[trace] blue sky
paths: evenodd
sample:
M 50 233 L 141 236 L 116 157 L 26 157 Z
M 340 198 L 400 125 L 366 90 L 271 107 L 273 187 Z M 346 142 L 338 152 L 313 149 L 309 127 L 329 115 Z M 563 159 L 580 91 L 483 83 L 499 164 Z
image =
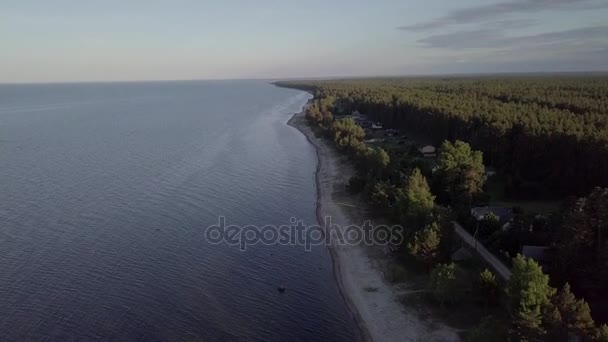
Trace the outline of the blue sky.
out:
M 154 0 L 54 1 L 0 0 L 0 82 L 45 82 L 68 81 L 313 77 L 496 72 L 564 71 L 608 70 L 608 0 L 446 0 L 402 1 L 317 0 L 297 1 L 232 0 L 218 1 L 190 0 L 158 1 Z

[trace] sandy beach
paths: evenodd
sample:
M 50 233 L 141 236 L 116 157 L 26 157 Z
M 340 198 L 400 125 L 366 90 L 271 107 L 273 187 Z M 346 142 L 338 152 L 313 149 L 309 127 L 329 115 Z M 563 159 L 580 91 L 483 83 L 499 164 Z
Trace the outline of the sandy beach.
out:
M 403 284 L 397 285 L 388 282 L 383 273 L 389 260 L 381 246 L 342 245 L 333 244 L 329 249 L 332 257 L 335 276 L 345 301 L 359 327 L 362 339 L 366 341 L 459 341 L 458 332 L 442 323 L 430 319 L 416 308 L 408 307 L 400 302 L 399 296 L 402 292 L 401 288 Z M 346 192 L 345 187 L 349 179 L 354 173 L 354 169 L 347 159 L 341 155 L 326 141 L 316 137 L 306 122 L 303 111 L 292 116 L 288 124 L 302 132 L 316 149 L 317 159 L 316 177 L 317 193 L 316 216 L 321 226 L 325 217 L 330 216 L 333 223 L 343 229 L 351 225 L 361 225 L 367 218 L 365 205 L 357 197 Z

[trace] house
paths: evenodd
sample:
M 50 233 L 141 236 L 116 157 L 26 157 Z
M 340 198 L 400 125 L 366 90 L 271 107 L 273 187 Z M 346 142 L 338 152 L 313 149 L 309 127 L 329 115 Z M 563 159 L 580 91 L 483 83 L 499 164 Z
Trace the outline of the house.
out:
M 371 127 L 373 128 L 371 129 L 382 129 L 383 127 L 381 123 L 379 122 L 375 123 L 372 123 Z
M 354 119 L 355 123 L 362 127 L 363 128 L 368 128 L 372 125 L 371 124 L 368 119 L 362 118 L 360 119 Z
M 511 208 L 501 207 L 473 207 L 471 210 L 471 215 L 475 220 L 480 221 L 484 219 L 486 215 L 490 214 L 494 215 L 503 226 L 513 220 L 513 211 Z
M 454 252 L 451 256 L 451 260 L 456 262 L 465 261 L 471 259 L 472 257 L 470 250 L 464 247 L 460 247 L 459 249 Z
M 419 149 L 420 153 L 425 157 L 435 157 L 436 155 L 436 148 L 430 144 Z
M 385 132 L 385 134 L 390 137 L 394 137 L 398 135 L 399 133 L 400 132 L 396 129 L 387 129 L 383 131 Z
M 360 126 L 364 128 L 367 127 L 369 127 L 371 124 L 369 120 L 361 113 L 357 111 L 353 111 L 351 115 L 352 119 Z
M 496 169 L 491 167 L 486 167 L 485 170 L 485 174 L 487 178 L 489 178 L 495 176 L 497 173 Z
M 550 260 L 548 250 L 549 252 L 549 247 L 545 246 L 536 246 L 524 245 L 522 248 L 522 255 L 527 258 L 530 258 L 537 262 L 540 266 L 545 266 L 549 264 Z

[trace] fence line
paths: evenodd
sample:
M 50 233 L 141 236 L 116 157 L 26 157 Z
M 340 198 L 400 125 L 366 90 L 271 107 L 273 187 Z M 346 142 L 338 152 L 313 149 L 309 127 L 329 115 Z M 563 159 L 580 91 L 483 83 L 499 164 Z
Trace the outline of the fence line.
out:
M 491 266 L 498 275 L 506 281 L 511 277 L 511 273 L 510 269 L 489 251 L 484 247 L 482 243 L 478 241 L 472 236 L 457 222 L 453 222 L 454 226 L 454 230 L 457 235 L 470 247 L 474 250 Z

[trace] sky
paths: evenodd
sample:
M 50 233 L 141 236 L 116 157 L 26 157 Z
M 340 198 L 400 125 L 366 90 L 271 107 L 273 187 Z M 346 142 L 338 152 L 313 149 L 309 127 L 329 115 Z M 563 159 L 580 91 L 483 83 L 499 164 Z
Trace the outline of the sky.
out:
M 230 0 L 216 1 L 194 0 L 109 0 L 97 1 L 77 0 L 0 0 L 0 83 L 45 82 L 260 78 L 297 78 L 509 72 L 608 71 L 608 0 L 367 0 L 298 0 Z

